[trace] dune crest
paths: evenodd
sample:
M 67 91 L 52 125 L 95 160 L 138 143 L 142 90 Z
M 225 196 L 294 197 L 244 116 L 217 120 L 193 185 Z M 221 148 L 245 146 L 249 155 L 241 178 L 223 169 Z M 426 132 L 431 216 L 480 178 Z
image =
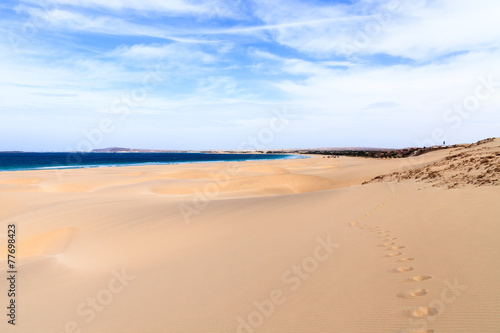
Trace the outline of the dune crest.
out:
M 407 180 L 415 180 L 432 184 L 434 186 L 444 186 L 450 188 L 469 185 L 478 186 L 496 186 L 500 185 L 500 139 L 486 140 L 474 145 L 468 146 L 459 150 L 466 150 L 458 153 L 453 152 L 452 155 L 445 157 L 438 161 L 425 166 L 401 172 L 394 172 L 389 174 L 378 176 L 363 184 L 367 184 L 377 182 L 399 182 Z

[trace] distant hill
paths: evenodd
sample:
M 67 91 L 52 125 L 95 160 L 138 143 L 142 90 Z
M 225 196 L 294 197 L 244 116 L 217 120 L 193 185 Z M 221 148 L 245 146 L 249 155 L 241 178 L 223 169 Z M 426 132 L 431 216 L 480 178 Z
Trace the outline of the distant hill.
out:
M 143 149 L 126 148 L 120 147 L 108 147 L 110 148 L 94 149 L 93 148 L 92 152 L 97 153 L 116 153 L 120 152 L 121 153 L 125 152 L 130 153 L 139 152 L 139 153 L 160 152 L 170 152 L 167 150 L 163 150 Z
M 355 157 L 384 158 L 403 158 L 421 155 L 429 152 L 444 149 L 468 147 L 472 145 L 479 145 L 494 139 L 490 138 L 478 142 L 474 144 L 469 144 L 443 145 L 427 147 L 410 147 L 402 149 L 386 148 L 358 147 L 330 147 L 320 148 L 264 149 L 228 150 L 171 150 L 149 149 L 142 149 L 119 147 L 112 147 L 97 149 L 93 149 L 91 153 L 198 153 L 227 154 L 229 153 L 236 154 L 309 154 L 326 155 L 326 157 L 348 156 Z M 0 152 L 1 153 L 23 153 L 20 151 Z

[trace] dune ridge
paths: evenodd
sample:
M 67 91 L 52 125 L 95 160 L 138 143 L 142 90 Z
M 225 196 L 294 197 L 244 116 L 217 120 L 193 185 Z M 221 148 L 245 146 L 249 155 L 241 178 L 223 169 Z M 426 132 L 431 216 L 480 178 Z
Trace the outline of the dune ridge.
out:
M 451 188 L 468 185 L 479 186 L 496 186 L 500 185 L 500 140 L 489 139 L 481 141 L 476 144 L 467 146 L 457 151 L 465 150 L 465 151 L 452 154 L 438 161 L 425 166 L 402 172 L 394 172 L 389 174 L 378 176 L 370 181 L 363 183 L 402 181 L 411 179 L 432 184 L 434 186 L 444 186 Z

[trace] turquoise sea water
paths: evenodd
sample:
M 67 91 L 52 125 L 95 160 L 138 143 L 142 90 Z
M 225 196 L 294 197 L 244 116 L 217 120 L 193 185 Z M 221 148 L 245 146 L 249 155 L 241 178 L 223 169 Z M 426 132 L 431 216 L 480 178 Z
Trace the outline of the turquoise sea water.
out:
M 170 164 L 212 162 L 236 161 L 257 160 L 269 160 L 280 159 L 301 158 L 303 157 L 292 155 L 262 154 L 217 154 L 195 153 L 0 153 L 0 171 L 44 169 L 83 168 L 98 167 L 123 166 L 141 165 Z

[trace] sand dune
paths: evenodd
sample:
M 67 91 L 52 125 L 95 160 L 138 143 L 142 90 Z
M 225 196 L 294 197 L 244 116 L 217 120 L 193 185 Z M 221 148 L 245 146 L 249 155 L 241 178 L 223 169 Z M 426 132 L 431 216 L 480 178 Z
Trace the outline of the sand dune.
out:
M 19 243 L 19 250 L 16 257 L 20 258 L 37 255 L 44 255 L 57 254 L 63 252 L 67 247 L 77 232 L 76 228 L 66 227 L 53 230 L 30 238 L 25 240 L 23 238 Z
M 449 188 L 468 185 L 483 186 L 496 186 L 500 185 L 500 151 L 498 148 L 498 141 L 492 140 L 479 145 L 473 145 L 450 152 L 448 156 L 436 162 L 417 168 L 402 172 L 395 172 L 390 174 L 378 176 L 366 183 L 375 182 L 401 181 L 411 179 L 430 183 L 436 186 L 442 186 L 446 185 Z
M 18 243 L 18 315 L 16 327 L 9 326 L 3 314 L 0 332 L 86 332 L 90 333 L 115 332 L 412 332 L 500 332 L 500 271 L 496 265 L 500 247 L 500 215 L 498 173 L 500 140 L 493 141 L 439 151 L 408 159 L 379 160 L 358 158 L 325 159 L 317 156 L 309 159 L 110 168 L 8 172 L 0 173 L 0 250 L 0 267 L 6 276 L 7 224 L 16 223 Z M 6 279 L 0 283 L 1 299 L 6 301 Z

